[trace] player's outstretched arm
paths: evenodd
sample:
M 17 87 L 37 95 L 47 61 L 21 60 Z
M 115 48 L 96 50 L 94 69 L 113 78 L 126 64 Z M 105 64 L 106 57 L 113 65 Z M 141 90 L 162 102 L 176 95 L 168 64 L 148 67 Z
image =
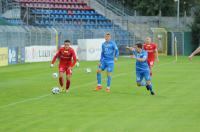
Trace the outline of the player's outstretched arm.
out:
M 134 49 L 133 47 L 128 47 L 128 46 L 125 48 L 131 51 L 135 50 Z
M 195 51 L 191 53 L 191 55 L 187 58 L 190 60 L 192 60 L 192 57 L 199 53 L 200 53 L 200 47 L 198 47 Z
M 155 53 L 156 61 L 159 62 L 158 51 L 158 49 L 156 47 Z
M 77 67 L 81 66 L 80 65 L 78 58 L 79 57 L 77 57 L 75 66 Z
M 57 58 L 60 54 L 60 51 L 58 51 L 55 56 L 54 56 L 52 61 L 50 67 L 53 67 L 55 62 Z
M 70 67 L 73 68 L 75 65 L 77 61 L 76 55 L 73 49 L 72 51 L 72 55 L 73 61 Z

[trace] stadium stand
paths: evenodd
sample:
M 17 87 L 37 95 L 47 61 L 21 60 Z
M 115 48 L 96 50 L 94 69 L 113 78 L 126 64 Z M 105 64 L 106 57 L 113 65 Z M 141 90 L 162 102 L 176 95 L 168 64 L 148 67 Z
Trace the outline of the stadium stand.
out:
M 25 12 L 29 7 L 30 9 L 30 18 L 33 19 L 29 21 L 31 25 L 42 26 L 56 26 L 62 24 L 67 28 L 74 29 L 81 28 L 82 26 L 86 29 L 103 28 L 105 29 L 113 27 L 113 23 L 111 21 L 95 11 L 95 10 L 91 8 L 82 0 L 19 0 L 21 6 L 23 11 Z
M 112 20 L 101 14 L 94 9 L 90 7 L 86 0 L 9 0 L 10 6 L 12 2 L 16 5 L 19 5 L 18 8 L 11 9 L 9 8 L 2 13 L 6 17 L 1 17 L 1 21 L 9 25 L 13 25 L 28 26 L 28 27 L 32 26 L 40 28 L 56 29 L 61 36 L 59 39 L 60 42 L 67 38 L 72 40 L 73 44 L 77 44 L 77 39 L 83 39 L 102 38 L 106 32 L 110 32 L 112 34 L 112 38 L 115 40 L 118 45 L 129 45 L 134 43 L 135 39 L 134 33 L 124 29 L 119 25 Z M 17 18 L 16 15 L 16 11 L 17 12 Z M 15 16 L 12 15 L 15 14 Z
M 105 33 L 106 31 L 114 33 L 114 37 L 116 40 L 118 44 L 129 44 L 130 41 L 128 37 L 133 35 L 133 33 L 129 33 L 128 31 L 124 30 L 117 25 L 113 23 L 113 21 L 100 14 L 93 9 L 89 6 L 88 5 L 85 0 L 16 0 L 20 3 L 21 9 L 21 13 L 24 14 L 28 14 L 30 15 L 26 15 L 24 22 L 28 22 L 29 25 L 37 26 L 42 27 L 51 27 L 67 29 L 74 30 L 81 29 L 85 31 L 87 30 L 91 30 L 91 32 L 97 36 L 92 36 L 95 37 L 102 37 Z M 84 32 L 84 37 L 88 38 L 85 34 L 88 34 Z M 76 38 L 75 36 L 74 39 Z

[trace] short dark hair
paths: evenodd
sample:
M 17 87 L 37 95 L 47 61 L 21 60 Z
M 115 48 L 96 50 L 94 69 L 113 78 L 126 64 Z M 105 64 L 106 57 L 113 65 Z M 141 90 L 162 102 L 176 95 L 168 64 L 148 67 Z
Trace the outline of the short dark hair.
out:
M 70 40 L 65 40 L 64 43 L 71 43 Z
M 108 31 L 106 34 L 107 35 L 111 35 Z
M 136 43 L 135 45 L 139 48 L 143 49 L 143 44 L 141 43 Z

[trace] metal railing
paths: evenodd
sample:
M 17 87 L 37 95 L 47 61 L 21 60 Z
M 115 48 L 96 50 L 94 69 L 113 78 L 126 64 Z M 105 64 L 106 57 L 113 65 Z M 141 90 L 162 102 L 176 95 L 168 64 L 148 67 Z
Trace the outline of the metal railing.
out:
M 120 1 L 116 0 L 118 1 L 114 0 L 95 0 L 100 3 L 106 7 L 107 7 L 107 9 L 111 10 L 118 15 L 123 16 L 134 16 L 135 14 L 135 10 L 131 9 L 124 5 L 126 4 L 122 2 L 124 1 L 118 0 Z
M 112 39 L 115 40 L 118 45 L 130 45 L 134 44 L 136 40 L 133 32 L 127 32 L 123 30 L 115 29 L 93 29 L 87 30 L 83 29 L 79 30 L 73 30 L 65 29 L 61 27 L 43 28 L 36 27 L 32 26 L 0 26 L 0 47 L 22 47 L 34 45 L 56 45 L 56 37 L 58 37 L 58 45 L 59 45 L 63 44 L 64 40 L 68 39 L 72 41 L 72 44 L 77 45 L 77 40 L 80 39 L 104 38 L 104 36 L 106 32 L 110 32 L 112 35 Z

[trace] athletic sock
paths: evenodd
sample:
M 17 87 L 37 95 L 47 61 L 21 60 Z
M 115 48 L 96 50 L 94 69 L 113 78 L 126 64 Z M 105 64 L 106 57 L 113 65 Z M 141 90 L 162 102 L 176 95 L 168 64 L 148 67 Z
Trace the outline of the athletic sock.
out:
M 111 81 L 111 76 L 107 76 L 107 87 L 110 87 Z
M 150 71 L 150 76 L 152 76 L 152 71 Z
M 59 77 L 59 82 L 61 87 L 63 87 L 63 78 L 61 77 Z
M 66 90 L 68 90 L 70 86 L 70 80 L 67 80 L 66 85 Z
M 152 85 L 151 83 L 150 85 L 146 85 L 146 88 L 150 90 L 150 92 L 153 92 Z
M 97 82 L 100 87 L 101 84 L 101 73 L 98 73 L 97 71 Z

